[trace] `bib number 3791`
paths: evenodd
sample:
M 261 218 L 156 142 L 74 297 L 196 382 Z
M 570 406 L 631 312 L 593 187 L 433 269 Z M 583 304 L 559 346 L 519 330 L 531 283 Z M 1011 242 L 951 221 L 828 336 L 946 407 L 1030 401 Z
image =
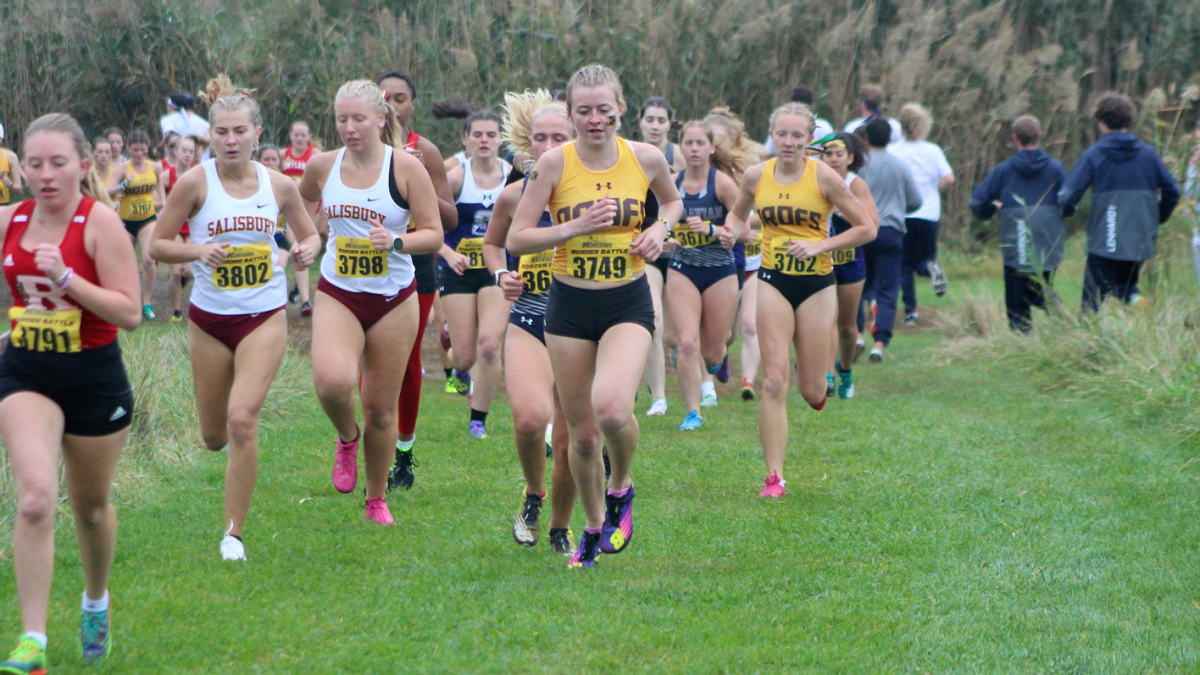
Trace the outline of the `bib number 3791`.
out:
M 369 238 L 352 238 L 338 236 L 336 245 L 337 261 L 337 275 L 343 277 L 382 277 L 388 273 L 387 251 L 376 251 Z
M 14 324 L 10 340 L 13 346 L 35 352 L 74 353 L 81 351 L 81 332 L 82 310 L 69 310 L 59 311 L 43 309 L 12 307 L 9 312 L 10 319 Z

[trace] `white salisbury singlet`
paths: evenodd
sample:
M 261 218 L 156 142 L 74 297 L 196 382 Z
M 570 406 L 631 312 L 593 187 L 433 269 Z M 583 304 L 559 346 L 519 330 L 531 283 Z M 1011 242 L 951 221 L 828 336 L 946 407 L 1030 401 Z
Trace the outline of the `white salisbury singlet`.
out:
M 280 212 L 272 187 L 268 170 L 254 161 L 259 185 L 257 192 L 248 199 L 234 199 L 223 188 L 213 159 L 202 163 L 207 184 L 205 203 L 195 217 L 189 220 L 192 242 L 199 245 L 211 243 L 229 243 L 228 256 L 221 266 L 213 268 L 201 261 L 193 261 L 192 268 L 196 280 L 190 302 L 202 311 L 222 315 L 254 314 L 274 310 L 287 303 L 287 284 L 284 268 L 277 266 L 279 252 L 274 236 Z
M 329 236 L 321 267 L 322 277 L 334 286 L 350 292 L 371 293 L 392 298 L 414 282 L 414 266 L 410 255 L 389 250 L 377 252 L 371 243 L 369 232 L 372 226 L 368 221 L 373 218 L 392 234 L 398 236 L 407 232 L 410 216 L 407 202 L 395 203 L 389 184 L 393 169 L 392 147 L 386 147 L 380 176 L 372 187 L 364 190 L 348 188 L 341 180 L 341 168 L 346 149 L 339 151 L 322 194 L 323 203 L 329 226 Z

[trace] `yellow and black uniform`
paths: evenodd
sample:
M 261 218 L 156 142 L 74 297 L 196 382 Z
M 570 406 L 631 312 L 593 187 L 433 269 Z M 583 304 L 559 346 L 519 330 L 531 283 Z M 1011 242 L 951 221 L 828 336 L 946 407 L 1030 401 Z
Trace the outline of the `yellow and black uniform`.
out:
M 827 252 L 803 261 L 788 253 L 788 249 L 795 241 L 822 241 L 828 238 L 828 217 L 834 206 L 820 191 L 817 176 L 818 165 L 816 159 L 808 158 L 800 180 L 784 186 L 775 179 L 776 159 L 769 160 L 764 168 L 755 196 L 755 209 L 762 223 L 762 259 L 759 278 L 777 289 L 795 309 L 812 295 L 835 284 L 831 254 Z
M 156 218 L 153 194 L 158 184 L 158 176 L 147 162 L 145 173 L 137 174 L 130 160 L 126 164 L 126 176 L 120 198 L 118 213 L 130 235 L 136 238 L 142 229 Z
M 556 224 L 560 225 L 580 217 L 597 202 L 607 197 L 616 201 L 618 209 L 612 226 L 587 235 L 572 238 L 557 247 L 551 269 L 555 277 L 551 285 L 546 316 L 545 333 L 598 342 L 608 328 L 621 323 L 636 323 L 654 332 L 654 311 L 649 286 L 644 277 L 645 260 L 631 252 L 632 244 L 642 230 L 645 218 L 646 198 L 650 183 L 631 145 L 617 137 L 618 158 L 614 166 L 602 171 L 594 171 L 583 165 L 574 142 L 562 147 L 564 161 L 561 179 L 547 206 Z M 578 288 L 559 281 L 564 276 L 590 281 L 611 282 L 616 285 L 602 288 Z
M 12 178 L 12 170 L 11 163 L 8 158 L 8 152 L 0 147 L 0 173 L 7 173 L 10 179 Z M 7 205 L 11 202 L 11 195 L 7 186 L 0 180 L 0 206 Z

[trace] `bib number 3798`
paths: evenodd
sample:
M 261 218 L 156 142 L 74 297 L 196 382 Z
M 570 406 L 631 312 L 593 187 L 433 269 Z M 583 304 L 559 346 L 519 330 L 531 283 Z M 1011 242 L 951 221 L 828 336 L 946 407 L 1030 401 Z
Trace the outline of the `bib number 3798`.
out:
M 382 277 L 388 273 L 387 251 L 376 251 L 369 238 L 352 238 L 338 236 L 336 245 L 337 259 L 337 275 L 343 277 Z

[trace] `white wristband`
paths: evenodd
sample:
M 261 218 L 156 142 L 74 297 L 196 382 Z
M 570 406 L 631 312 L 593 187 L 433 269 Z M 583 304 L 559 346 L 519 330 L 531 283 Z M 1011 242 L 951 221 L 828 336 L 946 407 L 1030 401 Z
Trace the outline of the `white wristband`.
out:
M 499 285 L 500 281 L 500 276 L 509 272 L 508 270 L 499 270 L 494 273 L 495 284 Z

